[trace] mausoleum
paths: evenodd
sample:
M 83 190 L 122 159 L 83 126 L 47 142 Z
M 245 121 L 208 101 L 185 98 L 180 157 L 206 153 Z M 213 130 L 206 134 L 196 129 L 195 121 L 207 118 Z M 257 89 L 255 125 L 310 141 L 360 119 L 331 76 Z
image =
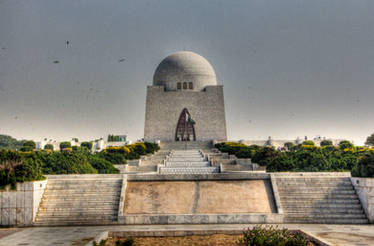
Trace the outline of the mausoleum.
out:
M 153 76 L 153 85 L 147 87 L 145 126 L 144 137 L 145 141 L 194 141 L 227 140 L 223 90 L 223 86 L 217 84 L 216 74 L 210 63 L 203 57 L 195 53 L 188 51 L 181 51 L 170 55 L 160 62 Z

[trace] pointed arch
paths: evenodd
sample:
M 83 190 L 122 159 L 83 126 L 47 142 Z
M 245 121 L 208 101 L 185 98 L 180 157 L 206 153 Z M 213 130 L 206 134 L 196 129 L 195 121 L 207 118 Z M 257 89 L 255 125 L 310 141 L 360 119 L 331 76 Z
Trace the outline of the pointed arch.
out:
M 184 108 L 181 113 L 178 120 L 175 135 L 175 141 L 196 141 L 196 136 L 194 126 L 195 122 L 192 119 L 190 114 L 187 109 L 188 108 Z

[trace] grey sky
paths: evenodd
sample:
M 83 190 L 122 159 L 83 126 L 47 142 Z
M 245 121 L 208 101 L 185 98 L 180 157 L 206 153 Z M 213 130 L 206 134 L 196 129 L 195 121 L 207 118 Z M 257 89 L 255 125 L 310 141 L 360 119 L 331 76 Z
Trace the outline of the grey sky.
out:
M 98 138 L 111 133 L 118 134 L 127 133 L 132 140 L 143 136 L 146 86 L 151 85 L 153 73 L 159 62 L 166 56 L 178 50 L 191 50 L 207 58 L 215 69 L 218 79 L 224 86 L 228 135 L 230 139 L 264 139 L 268 137 L 293 139 L 299 136 L 321 136 L 352 139 L 358 144 L 362 144 L 367 136 L 374 131 L 373 116 L 374 95 L 374 0 L 320 0 L 184 1 L 62 0 L 0 0 L 0 134 L 8 134 L 18 138 L 39 140 L 45 137 L 61 140 L 77 137 L 81 140 Z M 125 57 L 124 63 L 117 61 Z

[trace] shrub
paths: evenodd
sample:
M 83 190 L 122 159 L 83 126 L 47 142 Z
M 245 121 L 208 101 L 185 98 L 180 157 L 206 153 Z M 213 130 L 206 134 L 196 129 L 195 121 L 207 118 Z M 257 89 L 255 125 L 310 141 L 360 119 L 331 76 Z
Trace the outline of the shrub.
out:
M 30 140 L 27 141 L 26 140 L 23 144 L 23 147 L 27 146 L 32 148 L 33 149 L 37 148 L 36 147 L 36 145 L 34 141 Z
M 252 159 L 253 162 L 258 164 L 262 166 L 265 166 L 269 163 L 281 153 L 272 147 L 263 147 L 263 148 L 256 152 Z
M 54 150 L 54 148 L 52 144 L 46 144 L 44 147 L 44 149 L 49 150 Z
M 222 152 L 229 153 L 230 155 L 234 155 L 241 150 L 248 147 L 247 145 L 235 142 L 222 142 L 224 143 L 219 143 L 214 146 L 219 149 Z
M 344 140 L 339 143 L 339 147 L 344 150 L 344 149 L 348 149 L 346 148 L 350 149 L 354 148 L 354 146 L 351 142 L 347 140 Z
M 107 148 L 103 151 L 105 152 L 112 153 L 119 153 L 125 155 L 129 154 L 131 150 L 126 146 L 111 146 Z
M 158 151 L 160 149 L 159 145 L 155 143 L 145 142 L 144 142 L 146 149 L 146 153 L 150 153 L 154 154 L 153 153 Z
M 40 180 L 44 179 L 41 168 L 40 161 L 37 159 L 35 154 L 33 153 L 25 155 L 15 151 L 2 150 L 0 153 L 0 187 L 2 188 L 10 183 L 12 189 L 16 189 L 16 182 L 22 182 L 29 181 Z
M 62 150 L 66 148 L 71 148 L 72 147 L 70 142 L 66 141 L 65 142 L 61 142 L 59 146 L 60 148 L 60 150 Z
M 130 237 L 131 238 L 128 238 L 123 241 L 122 241 L 119 239 L 115 242 L 116 246 L 133 246 L 134 244 L 134 239 Z
M 42 167 L 43 173 L 48 174 L 84 174 L 97 173 L 97 170 L 92 167 L 88 160 L 87 155 L 81 152 L 73 152 L 67 151 L 69 152 L 52 152 L 50 153 L 38 152 L 38 157 L 42 162 Z
M 140 156 L 140 155 L 144 155 L 147 154 L 146 147 L 147 146 L 143 143 L 137 143 L 130 145 L 131 146 L 130 150 L 131 150 L 131 147 L 133 151 Z
M 82 152 L 88 154 L 90 153 L 90 150 L 85 147 L 78 146 L 74 146 L 70 149 L 73 151 L 78 152 Z M 69 149 L 68 147 L 67 149 Z
M 22 146 L 20 149 L 20 151 L 25 152 L 29 152 L 34 150 L 34 148 L 30 146 Z
M 311 140 L 306 140 L 302 142 L 302 145 L 306 145 L 313 146 L 316 144 Z
M 89 162 L 92 166 L 94 168 L 99 172 L 97 173 L 106 174 L 115 173 L 119 173 L 119 170 L 115 168 L 111 162 L 106 160 L 102 158 L 101 159 L 99 155 L 90 155 L 88 161 L 89 159 Z
M 286 153 L 281 153 L 281 154 L 272 160 L 270 162 L 266 167 L 266 171 L 270 172 L 289 171 L 294 170 L 296 167 L 294 160 L 295 159 L 290 158 L 290 156 Z
M 370 151 L 360 158 L 357 164 L 353 169 L 353 174 L 354 176 L 365 177 L 374 177 L 374 152 L 372 151 Z
M 115 153 L 102 151 L 103 152 L 98 153 L 97 155 L 98 155 L 102 158 L 112 163 L 113 164 L 126 164 L 126 159 L 124 154 L 119 153 Z
M 92 150 L 92 146 L 93 146 L 92 142 L 82 142 L 81 145 L 81 147 L 85 147 L 86 148 L 90 151 Z
M 290 142 L 286 142 L 284 145 L 284 146 L 287 150 L 291 150 L 295 145 L 294 143 Z
M 256 226 L 251 229 L 247 229 L 243 231 L 243 238 L 239 239 L 239 243 L 247 246 L 308 246 L 308 241 L 301 233 L 297 232 L 292 232 L 287 229 L 283 228 L 284 229 L 278 229 L 278 227 L 268 226 L 263 227 L 261 226 Z
M 322 140 L 320 143 L 321 148 L 323 146 L 332 146 L 333 144 L 334 143 L 330 140 Z

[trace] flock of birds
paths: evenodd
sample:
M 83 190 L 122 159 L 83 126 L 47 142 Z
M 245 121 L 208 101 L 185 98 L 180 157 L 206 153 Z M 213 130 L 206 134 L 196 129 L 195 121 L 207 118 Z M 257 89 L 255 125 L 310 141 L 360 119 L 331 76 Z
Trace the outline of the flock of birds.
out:
M 127 59 L 124 58 L 121 58 L 117 61 L 119 62 L 123 62 Z M 71 42 L 67 40 L 66 43 L 66 47 L 68 48 L 70 43 Z M 54 64 L 57 64 L 61 62 L 58 60 L 53 61 Z

